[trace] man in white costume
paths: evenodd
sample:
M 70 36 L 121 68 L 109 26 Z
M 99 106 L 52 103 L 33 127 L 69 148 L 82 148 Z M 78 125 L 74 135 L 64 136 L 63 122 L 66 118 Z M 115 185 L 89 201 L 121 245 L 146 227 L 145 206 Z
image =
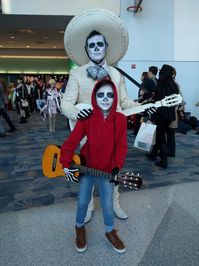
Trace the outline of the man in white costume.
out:
M 90 111 L 88 108 L 81 111 L 75 106 L 78 104 L 91 104 L 91 96 L 93 87 L 98 80 L 108 77 L 115 83 L 118 93 L 118 102 L 117 111 L 140 105 L 132 100 L 128 96 L 124 78 L 113 66 L 124 56 L 128 47 L 128 33 L 123 23 L 116 15 L 109 11 L 104 9 L 88 9 L 75 16 L 67 26 L 64 37 L 64 43 L 67 54 L 75 63 L 79 65 L 78 67 L 71 69 L 66 89 L 61 102 L 61 109 L 65 116 L 71 120 L 83 119 L 90 115 Z M 119 186 L 115 186 L 113 198 L 113 209 L 116 216 L 121 219 L 127 219 L 128 217 L 125 211 L 121 207 L 119 203 L 119 194 L 118 190 Z M 85 222 L 90 221 L 94 208 L 93 199 L 93 196 L 88 208 Z

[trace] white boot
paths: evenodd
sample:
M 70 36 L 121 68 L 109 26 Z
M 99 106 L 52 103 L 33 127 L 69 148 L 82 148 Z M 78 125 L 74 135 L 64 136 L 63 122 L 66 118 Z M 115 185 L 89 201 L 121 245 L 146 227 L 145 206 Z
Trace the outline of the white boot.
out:
M 93 209 L 94 211 L 94 197 L 93 196 L 94 188 L 93 186 L 92 193 L 91 200 L 90 200 L 87 211 L 86 216 L 84 220 L 85 223 L 87 223 L 91 220 Z
M 120 207 L 119 200 L 119 193 L 118 188 L 119 190 L 119 185 L 115 186 L 114 185 L 113 201 L 113 210 L 116 216 L 121 219 L 127 219 L 128 217 L 127 213 Z

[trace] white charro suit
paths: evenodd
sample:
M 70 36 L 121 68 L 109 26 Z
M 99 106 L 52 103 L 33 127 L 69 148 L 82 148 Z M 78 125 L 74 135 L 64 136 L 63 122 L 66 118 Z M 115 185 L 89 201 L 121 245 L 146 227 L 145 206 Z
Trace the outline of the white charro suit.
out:
M 79 103 L 90 104 L 91 106 L 91 96 L 93 88 L 96 82 L 92 79 L 87 76 L 86 67 L 93 65 L 91 61 L 90 63 L 84 65 L 73 69 L 70 71 L 69 78 L 64 95 L 61 102 L 61 107 L 62 111 L 66 117 L 72 120 L 76 121 L 79 110 L 75 105 Z M 112 80 L 116 86 L 118 94 L 118 108 L 117 106 L 118 111 L 121 110 L 133 107 L 139 105 L 128 97 L 124 78 L 116 68 L 109 66 L 105 63 L 104 67 L 109 74 Z M 128 217 L 125 213 L 121 208 L 119 202 L 119 196 L 118 187 L 120 186 L 115 186 L 113 197 L 113 209 L 115 214 L 120 218 L 126 218 Z M 84 221 L 90 221 L 92 211 L 94 207 L 93 202 L 93 196 L 88 208 L 87 215 Z
M 69 79 L 67 84 L 66 89 L 61 102 L 61 108 L 65 116 L 68 118 L 76 121 L 76 118 L 79 110 L 74 106 L 79 103 L 84 103 L 91 104 L 91 96 L 93 88 L 96 82 L 87 76 L 86 68 L 93 63 L 89 63 L 82 66 L 75 68 L 70 71 Z M 111 66 L 105 64 L 104 67 L 109 74 L 112 80 L 116 86 L 118 94 L 118 111 L 129 108 L 139 105 L 128 97 L 127 91 L 124 78 L 119 72 L 118 70 Z

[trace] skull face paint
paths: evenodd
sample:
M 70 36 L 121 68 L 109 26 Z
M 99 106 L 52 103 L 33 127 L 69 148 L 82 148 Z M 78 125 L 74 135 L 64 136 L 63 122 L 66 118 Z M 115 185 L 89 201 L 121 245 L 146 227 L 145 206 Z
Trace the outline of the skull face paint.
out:
M 86 47 L 90 60 L 96 63 L 100 63 L 104 58 L 106 53 L 107 47 L 106 43 L 105 42 L 104 37 L 101 35 L 95 35 L 92 37 L 88 38 L 87 43 L 87 47 Z
M 109 111 L 112 106 L 114 99 L 114 93 L 112 88 L 111 85 L 104 85 L 97 91 L 96 96 L 96 100 L 97 104 L 103 112 L 105 112 Z

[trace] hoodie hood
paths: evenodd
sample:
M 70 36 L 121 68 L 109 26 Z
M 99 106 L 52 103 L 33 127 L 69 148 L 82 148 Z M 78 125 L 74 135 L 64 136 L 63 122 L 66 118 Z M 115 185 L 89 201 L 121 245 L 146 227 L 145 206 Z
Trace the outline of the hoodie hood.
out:
M 107 118 L 105 119 L 113 119 L 115 116 L 117 106 L 118 98 L 116 87 L 114 83 L 110 80 L 108 79 L 104 79 L 99 81 L 95 84 L 95 85 L 93 89 L 92 96 L 91 95 L 91 100 L 93 108 L 93 113 L 96 114 L 103 116 L 102 112 L 99 106 L 97 105 L 96 96 L 97 91 L 103 86 L 106 85 L 110 85 L 112 87 L 114 95 L 114 98 L 112 106 L 110 110 L 110 112 Z

